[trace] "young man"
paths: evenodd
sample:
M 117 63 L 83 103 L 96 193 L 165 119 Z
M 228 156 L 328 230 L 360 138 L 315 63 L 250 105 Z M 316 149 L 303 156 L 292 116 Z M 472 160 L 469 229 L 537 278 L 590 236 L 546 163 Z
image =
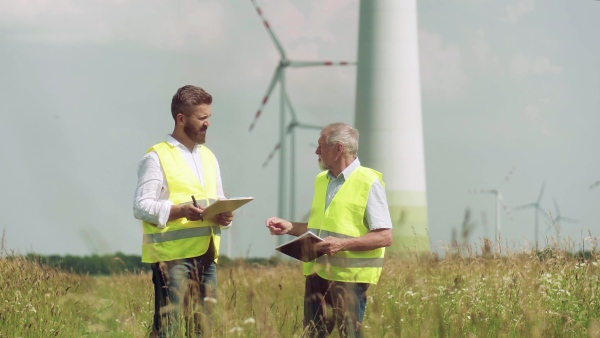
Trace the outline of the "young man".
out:
M 358 145 L 358 131 L 345 123 L 336 123 L 326 126 L 321 132 L 316 152 L 321 169 L 326 170 L 317 175 L 315 182 L 315 191 L 308 223 L 291 222 L 275 217 L 266 220 L 266 226 L 273 235 L 288 234 L 298 236 L 309 230 L 325 239 L 313 248 L 326 254 L 310 262 L 302 264 L 305 277 L 304 325 L 310 336 L 322 337 L 328 335 L 336 325 L 341 336 L 360 337 L 366 305 L 366 292 L 369 285 L 377 283 L 383 266 L 384 248 L 392 244 L 392 225 L 381 174 L 375 170 L 361 166 L 357 157 Z M 333 317 L 327 317 L 328 311 L 322 308 L 324 303 L 333 310 Z
M 215 220 L 202 220 L 202 211 L 213 201 L 224 197 L 219 166 L 215 155 L 205 145 L 207 129 L 210 125 L 212 96 L 201 88 L 188 85 L 179 89 L 172 98 L 171 113 L 175 123 L 173 134 L 167 135 L 166 140 L 151 147 L 138 165 L 138 182 L 134 200 L 134 216 L 143 221 L 144 237 L 142 247 L 142 262 L 152 263 L 155 298 L 155 310 L 152 336 L 160 337 L 205 334 L 210 335 L 210 307 L 216 300 L 217 277 L 216 272 L 216 260 L 219 250 L 221 227 L 228 227 L 233 219 L 233 213 L 224 213 L 217 216 Z M 192 195 L 198 201 L 192 203 Z

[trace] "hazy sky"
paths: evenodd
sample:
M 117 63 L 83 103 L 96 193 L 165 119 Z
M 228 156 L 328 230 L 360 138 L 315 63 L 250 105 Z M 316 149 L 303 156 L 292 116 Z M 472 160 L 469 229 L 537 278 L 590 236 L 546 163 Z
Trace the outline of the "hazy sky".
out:
M 247 131 L 278 61 L 278 55 L 249 0 L 219 1 L 42 1 L 1 0 L 0 19 L 0 183 L 5 192 L 0 195 L 0 227 L 6 231 L 6 247 L 20 253 L 79 254 L 120 252 L 140 254 L 142 226 L 132 215 L 132 201 L 137 179 L 137 164 L 147 149 L 173 130 L 169 101 L 177 89 L 187 83 L 202 86 L 214 96 L 213 116 L 206 143 L 219 158 L 226 196 L 254 196 L 256 200 L 237 212 L 234 229 L 224 236 L 223 252 L 227 252 L 227 236 L 231 236 L 233 256 L 271 256 L 275 243 L 264 227 L 264 219 L 277 213 L 277 157 L 264 169 L 262 164 L 278 139 L 278 92 L 274 93 L 254 132 Z M 450 241 L 451 229 L 460 227 L 466 207 L 471 209 L 476 226 L 471 241 L 494 232 L 494 197 L 468 193 L 471 188 L 498 188 L 513 165 L 516 171 L 504 188 L 505 202 L 511 207 L 535 201 L 544 180 L 548 181 L 541 206 L 557 215 L 551 198 L 556 198 L 563 216 L 579 219 L 579 224 L 562 224 L 562 233 L 579 243 L 591 232 L 594 237 L 600 234 L 600 187 L 590 191 L 589 186 L 600 179 L 600 160 L 594 147 L 600 143 L 600 43 L 600 2 L 591 0 L 568 1 L 558 0 L 418 0 L 418 13 L 430 240 L 434 247 Z M 292 60 L 357 60 L 358 0 L 257 0 Z M 356 67 L 290 69 L 287 74 L 288 92 L 302 122 L 322 125 L 337 121 L 353 123 Z M 314 176 L 318 171 L 314 149 L 319 132 L 303 131 L 298 134 L 298 216 L 309 210 Z M 502 216 L 503 237 L 518 246 L 533 241 L 533 209 Z M 541 235 L 552 236 L 546 224 L 541 224 Z

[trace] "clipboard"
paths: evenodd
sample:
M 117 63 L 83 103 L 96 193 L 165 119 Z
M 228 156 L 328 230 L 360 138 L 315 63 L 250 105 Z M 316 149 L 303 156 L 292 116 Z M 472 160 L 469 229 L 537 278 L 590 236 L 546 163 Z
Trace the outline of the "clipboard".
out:
M 205 208 L 202 214 L 203 221 L 214 219 L 218 214 L 226 212 L 232 212 L 237 209 L 253 200 L 253 197 L 240 197 L 238 198 L 220 199 Z
M 316 250 L 312 249 L 312 246 L 317 243 L 324 240 L 310 231 L 308 231 L 303 234 L 290 241 L 279 246 L 275 248 L 278 251 L 291 257 L 304 262 L 309 262 L 325 254 Z

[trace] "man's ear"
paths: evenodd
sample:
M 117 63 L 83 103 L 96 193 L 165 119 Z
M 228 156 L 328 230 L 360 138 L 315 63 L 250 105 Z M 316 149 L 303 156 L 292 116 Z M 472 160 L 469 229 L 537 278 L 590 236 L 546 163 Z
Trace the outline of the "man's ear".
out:
M 185 120 L 185 116 L 182 114 L 180 113 L 176 115 L 176 124 L 183 124 Z

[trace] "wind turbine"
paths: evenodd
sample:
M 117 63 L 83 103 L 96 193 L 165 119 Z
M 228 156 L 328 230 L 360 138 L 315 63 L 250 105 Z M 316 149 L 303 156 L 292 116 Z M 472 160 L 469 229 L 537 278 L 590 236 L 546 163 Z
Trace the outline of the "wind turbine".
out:
M 321 130 L 322 127 L 310 124 L 307 124 L 298 122 L 296 113 L 291 104 L 287 95 L 286 94 L 285 99 L 292 118 L 286 129 L 284 137 L 289 135 L 291 139 L 291 143 L 290 148 L 291 152 L 290 157 L 290 183 L 289 213 L 290 219 L 295 219 L 295 210 L 296 202 L 295 204 L 296 190 L 296 159 L 295 150 L 296 146 L 295 135 L 295 128 L 314 130 Z M 273 149 L 263 164 L 265 168 L 277 152 L 281 150 L 281 145 L 284 140 L 280 139 L 280 140 Z M 281 156 L 283 157 L 283 152 Z
M 575 223 L 575 224 L 579 223 L 579 221 L 571 218 L 562 216 L 557 202 L 555 198 L 553 198 L 556 214 L 547 231 L 552 227 L 554 227 L 557 237 L 557 241 L 561 231 L 561 221 L 563 221 L 569 223 Z
M 344 66 L 356 64 L 356 62 L 307 61 L 294 61 L 288 58 L 286 53 L 282 45 L 264 16 L 262 11 L 255 0 L 251 1 L 258 15 L 262 21 L 268 33 L 280 56 L 280 60 L 268 86 L 267 91 L 259 107 L 249 128 L 249 132 L 253 130 L 264 109 L 275 86 L 279 84 L 280 94 L 279 143 L 275 148 L 275 152 L 279 151 L 278 200 L 278 216 L 286 218 L 284 205 L 285 193 L 285 159 L 287 155 L 285 137 L 290 131 L 292 134 L 292 143 L 295 142 L 293 130 L 296 126 L 301 127 L 296 118 L 286 91 L 285 76 L 285 70 L 289 67 L 296 68 L 318 66 Z M 286 105 L 292 113 L 292 120 L 290 124 L 286 124 Z M 294 156 L 292 153 L 292 171 L 295 171 Z M 282 242 L 283 238 L 278 235 L 278 241 Z M 291 173 L 291 179 L 294 180 L 294 173 Z
M 354 124 L 360 134 L 360 144 L 358 155 L 363 165 L 373 168 L 382 173 L 386 184 L 386 195 L 393 226 L 393 245 L 385 250 L 414 254 L 429 253 L 431 249 L 428 225 L 428 213 L 423 133 L 417 14 L 417 0 L 361 0 L 359 7 L 358 62 L 357 73 Z
M 535 221 L 535 245 L 536 251 L 538 250 L 539 230 L 538 214 L 542 214 L 547 221 L 550 221 L 546 213 L 540 204 L 545 187 L 546 182 L 544 181 L 537 199 L 536 202 L 531 203 L 519 206 L 514 209 L 516 210 L 520 210 L 532 208 L 534 209 Z
M 515 168 L 513 167 L 506 176 L 504 181 L 499 188 L 495 189 L 474 189 L 470 191 L 478 194 L 490 194 L 495 196 L 496 202 L 496 236 L 495 234 L 497 248 L 498 252 L 501 252 L 501 228 L 500 209 L 502 208 L 506 214 L 510 217 L 510 209 L 504 202 L 502 192 L 504 186 L 510 179 L 514 172 Z

